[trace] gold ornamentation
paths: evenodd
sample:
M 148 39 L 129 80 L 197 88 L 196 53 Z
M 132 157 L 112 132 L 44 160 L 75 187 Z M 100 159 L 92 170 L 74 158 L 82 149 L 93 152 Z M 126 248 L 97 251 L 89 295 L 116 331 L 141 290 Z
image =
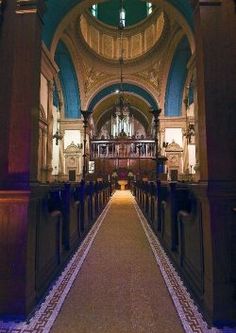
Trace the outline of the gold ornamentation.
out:
M 139 77 L 150 82 L 153 87 L 158 91 L 158 95 L 162 94 L 161 93 L 161 84 L 162 78 L 161 65 L 161 61 L 155 62 L 152 66 L 143 71 L 136 74 Z
M 97 71 L 94 67 L 90 67 L 88 64 L 84 63 L 85 71 L 85 76 L 84 91 L 86 96 L 92 88 L 93 89 L 98 83 L 103 81 L 109 77 L 109 75 L 103 72 Z

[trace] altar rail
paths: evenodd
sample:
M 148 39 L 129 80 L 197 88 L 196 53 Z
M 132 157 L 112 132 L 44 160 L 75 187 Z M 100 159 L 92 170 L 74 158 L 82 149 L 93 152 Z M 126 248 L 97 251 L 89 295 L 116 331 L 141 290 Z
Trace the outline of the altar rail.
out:
M 105 159 L 118 158 L 141 158 L 145 159 L 149 158 L 151 159 L 155 157 L 155 141 L 150 139 L 131 139 L 121 138 L 123 139 L 97 140 L 90 140 L 90 155 L 92 159 L 101 158 Z

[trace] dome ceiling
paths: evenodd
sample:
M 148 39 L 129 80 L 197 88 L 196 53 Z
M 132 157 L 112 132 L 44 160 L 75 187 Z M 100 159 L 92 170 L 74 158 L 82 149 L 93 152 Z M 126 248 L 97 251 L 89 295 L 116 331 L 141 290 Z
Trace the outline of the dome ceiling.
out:
M 162 41 L 168 28 L 168 20 L 160 9 L 156 9 L 146 20 L 132 27 L 123 29 L 122 32 L 122 40 L 121 37 L 121 33 L 117 28 L 105 25 L 97 20 L 87 12 L 79 17 L 77 27 L 78 37 L 81 43 L 86 44 L 90 51 L 97 53 L 102 58 L 112 61 L 118 61 L 121 55 L 121 48 L 123 51 L 123 56 L 124 60 L 133 60 L 144 55 L 145 54 Z
M 100 21 L 108 25 L 116 27 L 119 25 L 119 12 L 121 5 L 121 0 L 109 0 L 111 1 L 106 1 L 102 3 L 96 4 L 90 8 L 91 13 Z M 147 2 L 139 0 L 124 0 L 123 5 L 126 13 L 125 22 L 126 27 L 131 26 L 138 23 L 143 20 L 148 16 L 148 6 Z M 134 10 L 135 7 L 135 12 Z
M 83 0 L 65 0 L 61 1 L 55 0 L 47 0 L 47 9 L 44 16 L 43 35 L 43 39 L 46 44 L 49 48 L 57 28 L 66 15 L 74 8 L 76 8 L 76 6 L 81 4 L 81 7 L 87 8 L 95 2 Z M 193 13 L 192 8 L 188 0 L 171 0 L 165 1 L 153 0 L 152 3 L 155 4 L 160 4 L 161 6 L 167 3 L 169 4 L 179 11 L 186 21 L 190 27 L 193 27 Z M 97 3 L 101 3 L 103 1 L 97 1 Z

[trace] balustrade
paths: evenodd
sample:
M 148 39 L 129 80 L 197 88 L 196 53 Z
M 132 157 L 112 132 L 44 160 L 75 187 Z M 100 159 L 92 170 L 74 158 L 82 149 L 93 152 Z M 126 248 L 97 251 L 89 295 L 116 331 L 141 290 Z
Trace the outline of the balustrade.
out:
M 92 140 L 90 143 L 90 149 L 91 159 L 101 158 L 105 159 L 118 158 L 143 158 L 147 159 L 147 158 L 151 159 L 155 157 L 155 140 L 134 140 L 130 139 L 124 140 L 116 140 Z

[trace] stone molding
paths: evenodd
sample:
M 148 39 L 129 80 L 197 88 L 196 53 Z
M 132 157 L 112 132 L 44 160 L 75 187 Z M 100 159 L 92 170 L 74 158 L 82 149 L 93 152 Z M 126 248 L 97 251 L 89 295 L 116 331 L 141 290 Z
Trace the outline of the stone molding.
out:
M 17 0 L 16 5 L 16 14 L 35 14 L 37 13 L 41 18 L 43 15 L 46 7 L 44 1 L 45 0 Z
M 178 144 L 174 141 L 171 142 L 173 143 L 168 144 L 167 148 L 164 150 L 167 152 L 182 152 L 183 150 L 183 148 Z
M 81 149 L 72 141 L 70 145 L 66 147 L 66 149 L 64 151 L 65 154 L 72 155 L 77 154 L 81 152 Z

